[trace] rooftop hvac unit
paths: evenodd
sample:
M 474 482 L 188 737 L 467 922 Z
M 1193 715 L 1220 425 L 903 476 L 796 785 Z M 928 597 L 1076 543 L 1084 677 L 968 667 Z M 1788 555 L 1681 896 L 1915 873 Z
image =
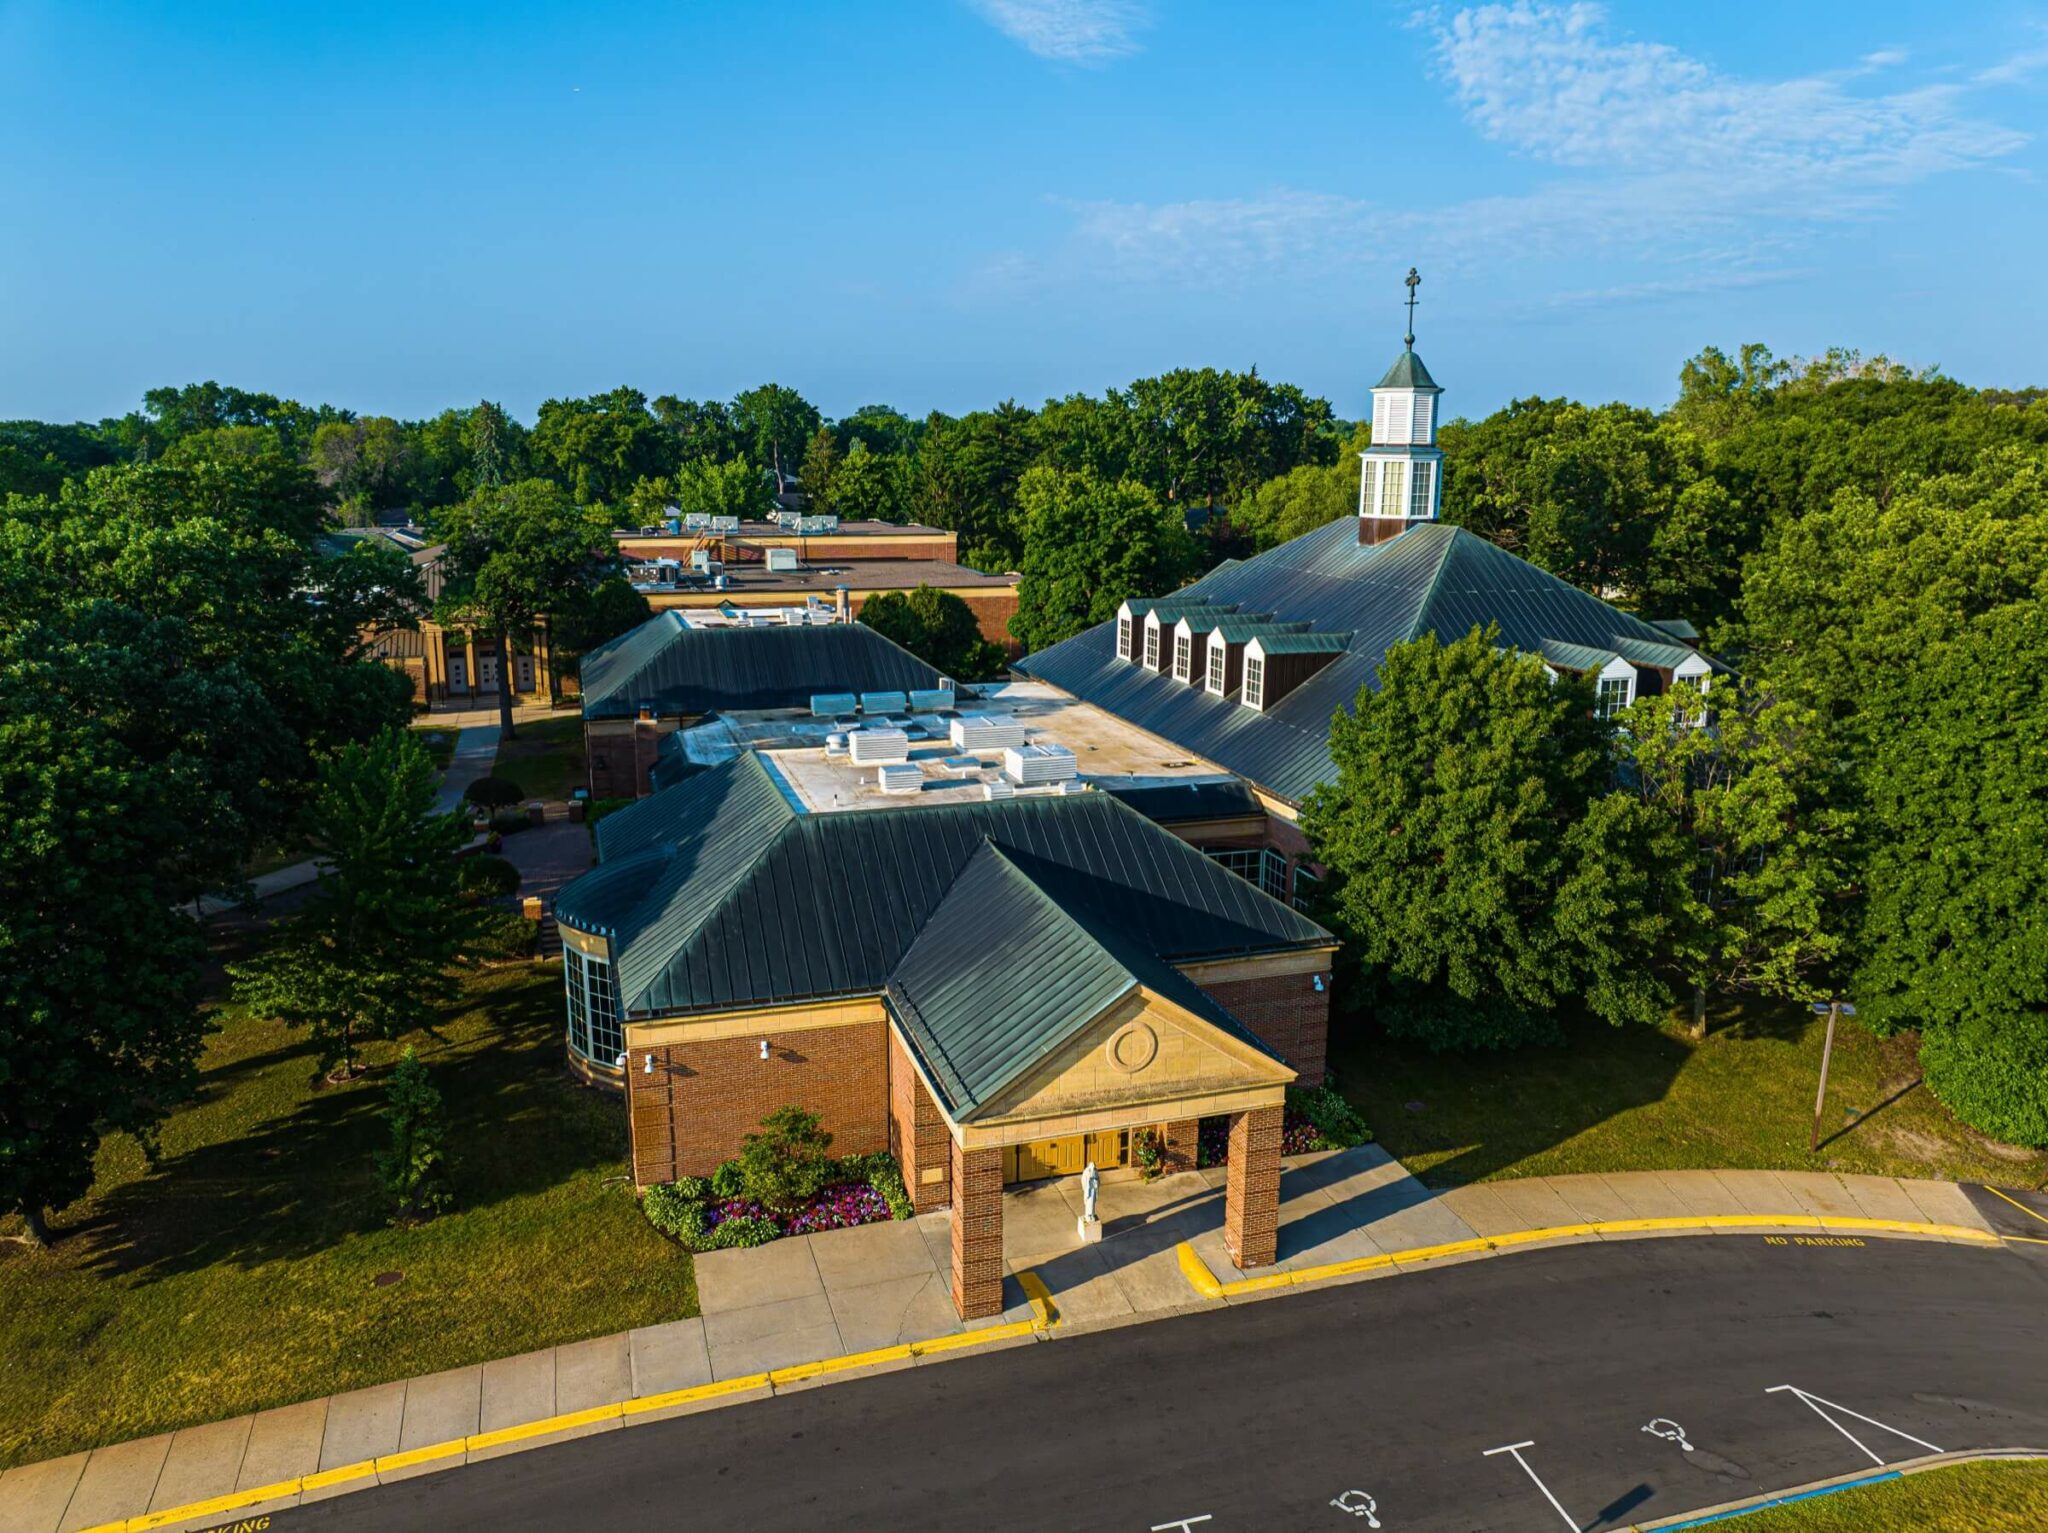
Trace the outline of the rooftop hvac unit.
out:
M 982 788 L 984 799 L 991 801 L 1013 799 L 1016 791 L 1007 777 L 1003 777 L 983 781 Z
M 908 704 L 911 711 L 928 713 L 948 710 L 955 706 L 955 694 L 950 689 L 913 689 L 908 694 Z
M 711 558 L 708 550 L 698 549 L 692 551 L 690 555 L 690 565 L 693 573 L 700 575 L 708 575 L 711 571 Z
M 862 713 L 881 715 L 907 712 L 909 708 L 907 693 L 900 691 L 861 692 L 860 703 Z
M 827 734 L 825 749 L 828 757 L 843 756 L 847 755 L 847 735 L 843 732 L 832 732 Z
M 771 548 L 766 551 L 766 567 L 769 572 L 795 572 L 798 568 L 798 558 L 796 550 L 788 548 Z
M 666 519 L 665 524 L 666 530 L 671 536 L 679 535 L 682 529 L 682 520 L 678 517 L 671 517 Z
M 950 737 L 953 744 L 961 750 L 990 751 L 1024 745 L 1026 736 L 1025 724 L 1015 718 L 978 713 L 967 713 L 954 718 L 950 725 Z
M 799 531 L 806 535 L 836 532 L 839 528 L 839 518 L 835 515 L 802 516 L 799 523 Z
M 904 730 L 873 728 L 854 731 L 848 737 L 850 758 L 855 766 L 908 763 L 909 739 Z
M 777 511 L 776 516 L 776 523 L 779 529 L 786 532 L 791 532 L 799 530 L 804 519 L 800 513 L 789 511 Z
M 702 530 L 709 524 L 710 518 L 708 512 L 694 511 L 686 514 L 683 519 L 684 526 L 692 530 Z
M 709 531 L 715 534 L 724 534 L 735 533 L 740 530 L 741 520 L 738 516 L 712 516 L 709 521 Z
M 1051 742 L 1007 748 L 1004 752 L 1004 772 L 1020 786 L 1046 785 L 1072 780 L 1077 771 L 1074 753 L 1066 747 Z
M 884 764 L 878 769 L 878 787 L 884 794 L 907 794 L 921 791 L 923 780 L 921 769 L 915 764 L 907 762 Z

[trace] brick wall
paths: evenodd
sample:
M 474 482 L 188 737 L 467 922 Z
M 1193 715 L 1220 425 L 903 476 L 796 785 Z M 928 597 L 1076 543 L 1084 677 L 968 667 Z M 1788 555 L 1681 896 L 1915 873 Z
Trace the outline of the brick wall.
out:
M 655 1070 L 647 1074 L 636 1052 L 625 1075 L 635 1182 L 642 1186 L 670 1181 L 681 1175 L 707 1175 L 720 1162 L 736 1154 L 744 1137 L 773 1109 L 793 1104 L 819 1113 L 836 1155 L 876 1152 L 890 1146 L 887 1031 L 880 1020 L 791 1033 L 780 1039 L 764 1027 L 772 1046 L 769 1060 L 759 1058 L 759 1037 L 753 1035 L 654 1048 Z
M 1197 1166 L 1199 1119 L 1184 1119 L 1162 1124 L 1158 1129 L 1162 1152 L 1162 1174 L 1170 1174 L 1195 1170 Z
M 1242 1270 L 1271 1264 L 1277 1260 L 1278 1197 L 1281 1167 L 1283 1113 L 1280 1107 L 1255 1109 L 1232 1116 L 1226 1177 L 1225 1242 L 1232 1261 Z
M 1203 981 L 1202 988 L 1293 1064 L 1303 1085 L 1321 1085 L 1326 1074 L 1329 1015 L 1329 993 L 1315 991 L 1312 974 L 1300 974 L 1238 980 L 1210 977 Z
M 948 1207 L 951 1194 L 951 1136 L 937 1107 L 893 1029 L 888 1036 L 890 1113 L 889 1148 L 898 1163 L 917 1214 Z
M 952 1294 L 957 1312 L 962 1319 L 982 1318 L 1002 1313 L 1003 1250 L 1000 1148 L 964 1150 L 949 1139 L 952 1177 L 955 1199 L 950 1221 Z

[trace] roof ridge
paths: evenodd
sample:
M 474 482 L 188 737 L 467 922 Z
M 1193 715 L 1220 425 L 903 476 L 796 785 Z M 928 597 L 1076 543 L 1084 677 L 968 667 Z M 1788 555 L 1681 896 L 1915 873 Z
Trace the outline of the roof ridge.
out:
M 1430 525 L 1446 527 L 1450 535 L 1444 538 L 1436 565 L 1415 608 L 1415 615 L 1404 635 L 1404 640 L 1411 641 L 1418 638 L 1427 625 L 1428 614 L 1447 571 L 1453 551 L 1460 545 L 1457 534 L 1466 531 L 1454 524 L 1437 522 Z

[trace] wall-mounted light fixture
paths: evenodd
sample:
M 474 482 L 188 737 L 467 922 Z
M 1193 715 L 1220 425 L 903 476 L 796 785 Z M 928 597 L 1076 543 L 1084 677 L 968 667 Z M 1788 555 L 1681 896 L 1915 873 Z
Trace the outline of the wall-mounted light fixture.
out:
M 654 1059 L 651 1052 L 643 1056 L 643 1074 L 650 1075 L 654 1074 Z
M 760 1057 L 763 1061 L 770 1059 L 770 1044 L 768 1040 L 764 1039 L 760 1041 Z
M 614 1063 L 615 1068 L 623 1070 L 627 1066 L 628 1060 L 628 1055 L 624 1052 L 620 1052 L 616 1057 Z
M 1324 993 L 1326 988 L 1325 983 L 1324 976 L 1316 973 L 1313 977 L 1314 990 L 1318 993 Z

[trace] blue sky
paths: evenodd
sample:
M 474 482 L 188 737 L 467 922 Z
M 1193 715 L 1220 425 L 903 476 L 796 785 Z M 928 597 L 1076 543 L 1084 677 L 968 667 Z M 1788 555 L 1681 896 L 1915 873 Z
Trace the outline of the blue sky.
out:
M 1418 345 L 1461 414 L 1533 393 L 1664 402 L 1682 359 L 1703 344 L 1763 339 L 1784 355 L 1850 344 L 1987 384 L 2048 383 L 2047 8 L 2036 4 L 1458 5 L 1180 0 L 989 0 L 331 5 L 0 0 L 0 417 L 93 418 L 131 408 L 147 386 L 204 378 L 409 416 L 490 396 L 529 418 L 542 398 L 615 386 L 716 398 L 770 378 L 799 388 L 830 414 L 881 401 L 915 413 L 1097 390 L 1176 365 L 1252 366 L 1326 396 L 1349 416 L 1400 343 L 1402 274 L 1423 269 Z

